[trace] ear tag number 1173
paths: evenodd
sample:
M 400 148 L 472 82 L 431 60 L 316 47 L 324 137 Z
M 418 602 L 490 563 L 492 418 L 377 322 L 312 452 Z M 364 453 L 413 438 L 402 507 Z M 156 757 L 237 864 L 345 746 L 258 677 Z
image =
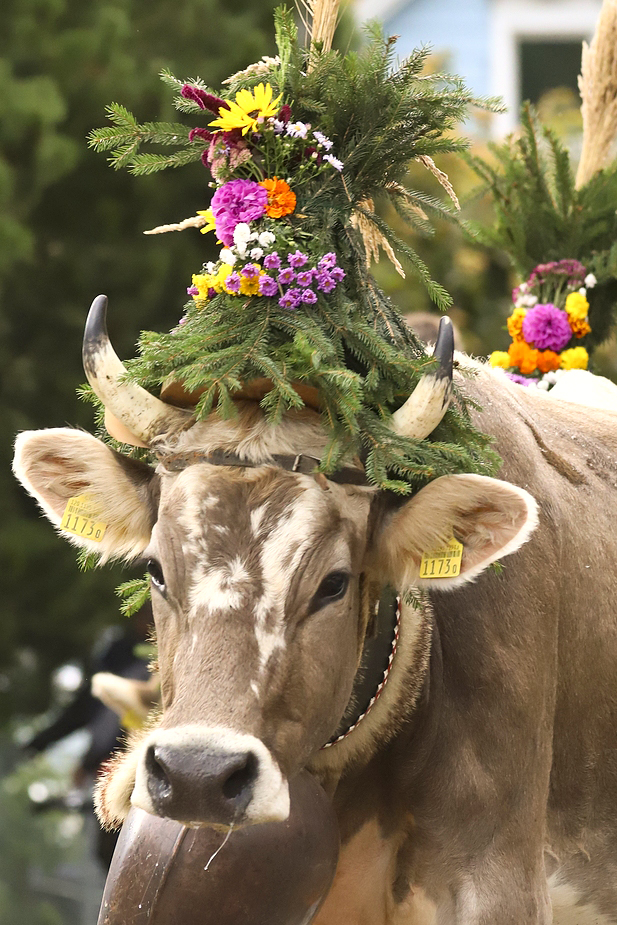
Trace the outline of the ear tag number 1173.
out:
M 452 538 L 446 546 L 424 554 L 421 561 L 419 578 L 426 579 L 452 578 L 460 574 L 463 549 L 463 544 Z
M 100 506 L 90 494 L 83 494 L 69 498 L 64 512 L 60 526 L 65 531 L 95 543 L 101 542 L 107 529 L 107 524 L 99 520 L 101 512 Z

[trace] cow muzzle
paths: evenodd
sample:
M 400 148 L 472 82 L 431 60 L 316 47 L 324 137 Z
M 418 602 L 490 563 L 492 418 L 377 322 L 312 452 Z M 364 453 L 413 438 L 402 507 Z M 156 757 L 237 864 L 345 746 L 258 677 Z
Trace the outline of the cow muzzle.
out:
M 289 814 L 289 787 L 272 755 L 262 741 L 253 736 L 234 732 L 227 729 L 191 725 L 167 730 L 156 730 L 142 742 L 131 804 L 152 814 L 171 818 L 188 824 L 239 825 L 286 820 Z

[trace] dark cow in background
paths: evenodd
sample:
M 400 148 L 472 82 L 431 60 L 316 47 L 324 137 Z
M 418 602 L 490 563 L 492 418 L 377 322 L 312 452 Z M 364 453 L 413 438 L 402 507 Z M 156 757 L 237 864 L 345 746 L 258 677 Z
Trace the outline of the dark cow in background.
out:
M 303 766 L 313 771 L 332 797 L 342 836 L 341 857 L 333 887 L 315 921 L 320 925 L 537 925 L 551 923 L 551 888 L 558 907 L 578 905 L 554 919 L 562 925 L 617 922 L 617 619 L 614 602 L 617 585 L 617 414 L 562 403 L 509 383 L 488 368 L 469 362 L 459 388 L 482 407 L 476 423 L 494 436 L 504 462 L 500 480 L 461 475 L 437 479 L 409 500 L 393 504 L 373 489 L 284 469 L 287 454 L 320 455 L 326 440 L 315 412 L 291 413 L 278 428 L 267 426 L 256 404 L 239 404 L 237 420 L 191 424 L 187 416 L 120 380 L 122 369 L 99 323 L 86 346 L 86 370 L 108 405 L 161 459 L 157 471 L 119 456 L 89 435 L 65 428 L 20 435 L 14 471 L 57 526 L 69 497 L 88 492 L 99 501 L 108 526 L 99 550 L 103 556 L 145 557 L 151 574 L 161 677 L 163 715 L 109 772 L 99 791 L 101 815 L 110 825 L 122 819 L 130 804 L 184 821 L 225 825 L 286 818 L 289 804 L 287 781 Z M 428 595 L 402 602 L 398 643 L 386 684 L 369 712 L 360 721 L 352 693 L 368 638 L 375 631 L 374 605 L 386 583 L 401 591 L 426 587 Z M 465 546 L 460 577 L 421 581 L 421 557 L 454 535 Z M 486 567 L 511 552 L 500 570 Z

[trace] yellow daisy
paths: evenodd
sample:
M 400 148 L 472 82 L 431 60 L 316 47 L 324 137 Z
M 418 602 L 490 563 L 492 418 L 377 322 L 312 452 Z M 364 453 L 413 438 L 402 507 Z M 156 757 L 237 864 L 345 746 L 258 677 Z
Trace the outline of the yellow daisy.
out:
M 219 110 L 219 118 L 212 121 L 209 126 L 220 128 L 225 131 L 241 128 L 244 136 L 248 131 L 257 132 L 261 121 L 276 115 L 282 94 L 274 100 L 272 98 L 273 92 L 270 84 L 259 83 L 252 91 L 243 88 L 237 92 L 235 102 L 228 102 L 228 108 L 222 106 Z
M 197 211 L 197 215 L 201 216 L 206 219 L 206 223 L 200 230 L 202 234 L 204 234 L 215 230 L 216 226 L 215 224 L 215 220 L 211 207 L 206 210 Z

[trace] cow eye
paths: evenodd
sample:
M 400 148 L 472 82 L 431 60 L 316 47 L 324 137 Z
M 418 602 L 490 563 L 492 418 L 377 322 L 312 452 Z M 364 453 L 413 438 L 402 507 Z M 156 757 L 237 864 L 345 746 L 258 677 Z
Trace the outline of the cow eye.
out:
M 165 581 L 162 569 L 159 563 L 153 559 L 148 559 L 146 569 L 150 575 L 153 585 L 162 593 L 165 589 Z
M 313 598 L 311 611 L 315 612 L 328 604 L 340 599 L 345 596 L 349 583 L 349 574 L 342 571 L 336 571 L 327 575 L 322 581 L 318 589 Z

